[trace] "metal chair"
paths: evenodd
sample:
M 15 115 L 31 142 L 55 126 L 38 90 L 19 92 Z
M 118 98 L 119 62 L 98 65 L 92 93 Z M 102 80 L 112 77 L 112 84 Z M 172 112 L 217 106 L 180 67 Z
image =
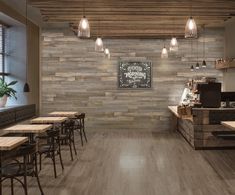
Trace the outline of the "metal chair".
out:
M 75 125 L 75 121 L 71 120 L 70 121 L 66 121 L 68 122 L 63 123 L 60 137 L 59 138 L 61 142 L 61 144 L 66 144 L 68 145 L 70 150 L 71 160 L 73 160 L 73 156 L 72 147 L 72 145 L 76 156 L 77 154 L 77 153 L 75 145 L 74 131 Z
M 7 154 L 4 159 L 9 161 L 9 162 L 4 165 L 3 166 L 1 172 L 2 170 L 2 177 L 1 182 L 2 182 L 7 179 L 11 179 L 11 194 L 14 195 L 14 180 L 18 181 L 22 186 L 24 189 L 25 195 L 29 195 L 28 194 L 27 175 L 28 176 L 36 177 L 39 189 L 41 193 L 41 195 L 44 195 L 40 182 L 38 175 L 37 162 L 36 148 L 36 144 L 26 144 L 28 145 L 23 145 L 16 151 L 12 155 Z M 20 177 L 23 177 L 23 181 L 20 180 Z M 9 160 L 11 157 L 10 162 Z
M 38 136 L 37 138 L 42 140 L 46 140 L 46 143 L 44 144 L 39 144 L 39 149 L 38 149 L 40 170 L 42 169 L 42 155 L 45 155 L 46 158 L 51 158 L 53 163 L 54 173 L 55 178 L 57 177 L 57 173 L 55 160 L 55 156 L 58 155 L 59 155 L 60 163 L 63 171 L 64 168 L 61 153 L 60 136 L 60 130 L 58 129 L 55 130 L 51 130 L 47 131 L 47 135 L 45 136 Z
M 76 130 L 78 131 L 80 135 L 81 141 L 82 147 L 83 145 L 83 135 L 84 137 L 86 142 L 88 141 L 87 138 L 85 131 L 85 113 L 81 113 L 81 114 L 76 116 L 75 130 Z

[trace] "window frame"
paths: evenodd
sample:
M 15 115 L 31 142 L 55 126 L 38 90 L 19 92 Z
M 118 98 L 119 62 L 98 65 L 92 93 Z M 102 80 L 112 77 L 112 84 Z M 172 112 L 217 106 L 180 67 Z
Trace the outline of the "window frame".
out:
M 5 40 L 6 39 L 5 34 L 6 27 L 5 25 L 0 23 L 0 27 L 2 31 L 1 37 L 2 41 L 1 44 L 0 42 L 2 48 L 2 52 L 0 54 L 2 57 L 2 71 L 0 71 L 0 76 L 1 76 L 4 81 L 5 79 L 5 77 L 10 75 L 9 74 L 9 73 L 6 72 L 6 65 L 5 60 L 7 53 L 6 55 Z

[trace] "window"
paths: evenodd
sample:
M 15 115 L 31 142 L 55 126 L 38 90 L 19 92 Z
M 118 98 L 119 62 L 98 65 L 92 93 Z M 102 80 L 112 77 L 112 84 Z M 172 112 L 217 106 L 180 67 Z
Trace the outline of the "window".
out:
M 4 77 L 8 75 L 6 72 L 5 63 L 6 52 L 5 51 L 5 28 L 4 26 L 0 24 L 0 77 L 4 79 Z

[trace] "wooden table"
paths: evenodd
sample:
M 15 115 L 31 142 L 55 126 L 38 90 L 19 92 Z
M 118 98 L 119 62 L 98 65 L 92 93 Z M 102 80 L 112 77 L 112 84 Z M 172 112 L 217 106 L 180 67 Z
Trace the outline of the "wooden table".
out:
M 80 114 L 78 112 L 64 111 L 57 111 L 49 113 L 50 116 L 59 117 L 63 117 L 74 118 L 78 115 Z
M 0 195 L 2 195 L 2 181 L 1 183 L 2 175 L 1 169 L 2 165 L 2 152 L 4 151 L 6 151 L 4 152 L 9 151 L 15 148 L 28 141 L 28 138 L 26 137 L 0 137 Z
M 0 151 L 8 151 L 13 149 L 26 142 L 27 140 L 28 142 L 28 138 L 26 137 L 0 137 Z
M 67 118 L 69 117 L 37 117 L 39 118 L 32 119 L 31 122 L 33 124 L 59 124 L 64 122 L 69 119 Z
M 52 125 L 48 124 L 23 124 L 21 125 L 15 125 L 5 129 L 3 129 L 4 132 L 9 133 L 20 133 L 27 134 L 29 135 L 29 139 L 30 143 L 33 143 L 34 141 L 34 134 L 38 134 L 43 133 L 52 128 Z

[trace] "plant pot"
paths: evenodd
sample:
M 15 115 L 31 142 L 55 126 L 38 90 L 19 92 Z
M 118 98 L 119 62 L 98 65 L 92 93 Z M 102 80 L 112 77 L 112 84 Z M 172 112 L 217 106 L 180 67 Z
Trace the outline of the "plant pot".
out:
M 4 96 L 0 98 L 0 108 L 5 107 L 5 106 L 7 102 L 8 97 L 5 95 Z

